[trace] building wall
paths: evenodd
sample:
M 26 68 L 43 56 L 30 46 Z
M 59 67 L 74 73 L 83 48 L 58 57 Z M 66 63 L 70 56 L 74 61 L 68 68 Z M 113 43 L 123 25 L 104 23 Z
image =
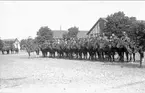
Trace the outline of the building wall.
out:
M 14 43 L 15 48 L 18 48 L 20 51 L 20 43 L 17 39 Z
M 89 35 L 92 36 L 94 36 L 98 33 L 100 33 L 100 23 L 98 23 L 93 29 L 90 33 Z
M 103 30 L 106 24 L 106 21 L 101 19 L 99 23 L 100 23 L 100 33 L 103 33 Z
M 99 19 L 97 24 L 96 25 L 89 34 L 89 36 L 95 36 L 97 34 L 102 33 L 104 28 L 106 24 L 106 21 L 102 19 Z

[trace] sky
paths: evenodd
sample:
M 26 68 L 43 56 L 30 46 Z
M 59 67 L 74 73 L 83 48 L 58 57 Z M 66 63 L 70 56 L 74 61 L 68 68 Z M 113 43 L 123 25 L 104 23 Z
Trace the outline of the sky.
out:
M 37 32 L 41 26 L 47 26 L 52 30 L 59 30 L 61 25 L 61 30 L 66 30 L 71 27 L 74 26 L 79 27 L 79 30 L 84 30 L 89 31 L 91 28 L 96 22 L 100 17 L 106 17 L 109 15 L 119 11 L 123 11 L 127 16 L 131 17 L 131 16 L 135 17 L 139 20 L 145 20 L 145 11 L 144 13 L 145 7 L 145 1 L 0 1 L 0 35 L 1 39 L 5 39 L 16 38 L 20 39 L 27 38 L 30 36 L 32 37 L 36 37 Z

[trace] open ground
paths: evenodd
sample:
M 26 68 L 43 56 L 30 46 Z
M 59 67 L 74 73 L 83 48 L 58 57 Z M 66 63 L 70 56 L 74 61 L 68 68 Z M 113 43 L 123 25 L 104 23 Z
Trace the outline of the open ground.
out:
M 26 52 L 21 52 L 18 54 L 14 54 L 4 55 L 0 54 L 0 93 L 145 93 L 145 62 L 143 62 L 143 67 L 139 69 L 139 64 L 138 62 L 132 63 L 120 63 L 102 62 L 83 60 L 70 60 L 66 59 L 46 58 L 37 58 L 33 55 L 29 59 Z

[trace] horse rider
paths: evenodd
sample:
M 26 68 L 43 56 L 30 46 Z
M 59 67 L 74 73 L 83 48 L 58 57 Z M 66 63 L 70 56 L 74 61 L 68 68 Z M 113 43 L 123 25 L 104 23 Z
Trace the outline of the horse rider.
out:
M 130 38 L 128 36 L 126 32 L 123 32 L 123 37 L 122 35 L 121 40 L 125 41 L 126 42 L 130 42 Z
M 114 34 L 113 33 L 110 37 L 110 41 L 112 41 L 116 39 L 118 39 L 116 35 Z
M 105 36 L 104 32 L 102 35 L 102 39 L 105 40 L 109 41 L 108 40 L 107 36 Z

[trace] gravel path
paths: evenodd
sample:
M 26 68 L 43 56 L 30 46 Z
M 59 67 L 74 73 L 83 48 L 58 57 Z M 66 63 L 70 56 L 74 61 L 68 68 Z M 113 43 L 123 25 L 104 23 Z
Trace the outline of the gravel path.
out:
M 102 62 L 98 62 L 79 60 L 67 60 L 63 59 L 41 58 L 36 58 L 33 54 L 31 58 L 30 57 L 29 59 L 27 53 L 23 53 L 18 54 L 2 55 L 0 53 L 0 93 L 145 93 L 145 63 L 143 63 L 143 68 L 137 68 L 139 67 L 139 63 L 118 63 Z

